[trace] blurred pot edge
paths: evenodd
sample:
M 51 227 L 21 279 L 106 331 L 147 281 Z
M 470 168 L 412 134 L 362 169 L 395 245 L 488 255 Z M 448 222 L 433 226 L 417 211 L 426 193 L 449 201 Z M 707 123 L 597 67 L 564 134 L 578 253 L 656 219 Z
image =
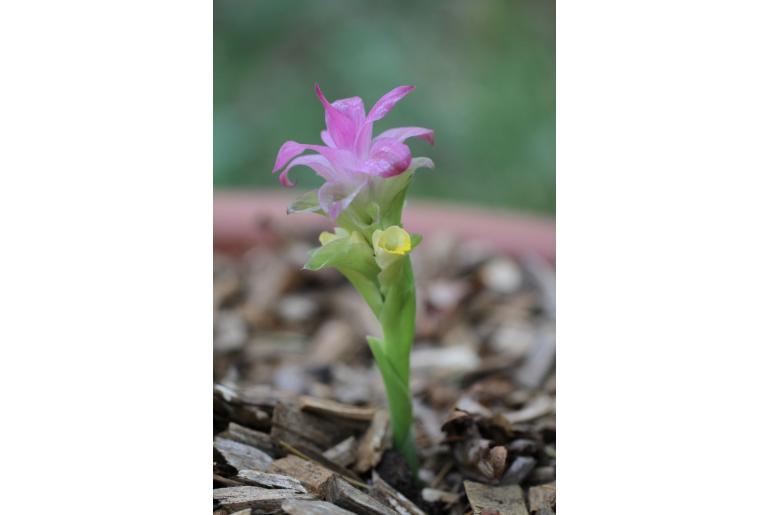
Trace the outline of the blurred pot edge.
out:
M 404 214 L 404 225 L 411 231 L 427 236 L 433 234 L 450 232 L 463 238 L 483 242 L 498 250 L 513 256 L 537 255 L 555 264 L 555 221 L 550 218 L 499 209 L 486 209 L 467 205 L 421 201 L 409 201 Z M 219 190 L 214 193 L 213 212 L 213 242 L 215 250 L 231 254 L 239 254 L 256 244 L 270 243 L 271 234 L 265 227 L 263 222 L 269 219 L 281 219 L 287 217 L 286 208 L 298 195 L 279 191 L 233 191 Z M 331 227 L 330 220 L 313 214 L 293 214 L 294 223 L 323 230 Z

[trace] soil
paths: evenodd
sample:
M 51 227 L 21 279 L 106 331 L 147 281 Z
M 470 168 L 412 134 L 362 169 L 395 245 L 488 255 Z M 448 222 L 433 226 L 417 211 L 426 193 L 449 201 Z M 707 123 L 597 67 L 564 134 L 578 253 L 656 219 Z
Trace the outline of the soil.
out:
M 472 241 L 461 241 L 447 233 L 429 237 L 412 253 L 418 292 L 417 332 L 412 357 L 415 434 L 421 462 L 418 476 L 413 478 L 403 459 L 391 447 L 384 390 L 364 337 L 378 332 L 376 321 L 353 289 L 334 271 L 306 272 L 301 268 L 318 235 L 289 225 L 275 226 L 270 223 L 261 227 L 273 236 L 241 256 L 214 254 L 214 513 L 517 514 L 555 512 L 556 429 L 555 420 L 555 294 L 553 266 L 533 255 L 512 259 Z

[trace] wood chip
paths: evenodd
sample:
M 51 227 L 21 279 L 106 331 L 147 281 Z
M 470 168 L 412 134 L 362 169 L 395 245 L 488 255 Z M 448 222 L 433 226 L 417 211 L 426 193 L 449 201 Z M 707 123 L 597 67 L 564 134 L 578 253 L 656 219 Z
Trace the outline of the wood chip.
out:
M 334 481 L 329 500 L 342 507 L 362 515 L 398 515 L 398 513 L 383 504 L 372 496 L 357 489 L 342 478 L 338 478 Z
M 517 362 L 525 357 L 537 340 L 537 334 L 536 330 L 530 322 L 516 321 L 506 321 L 494 332 L 490 338 L 489 343 L 490 348 L 494 353 L 496 360 L 506 356 L 512 361 Z
M 302 411 L 287 404 L 279 403 L 274 409 L 270 436 L 276 444 L 282 441 L 294 446 L 303 447 L 308 447 L 319 454 L 352 435 L 354 431 L 349 427 L 344 426 L 335 421 Z
M 537 285 L 539 292 L 540 302 L 546 314 L 553 318 L 555 317 L 556 301 L 555 273 L 552 265 L 548 263 L 541 257 L 533 254 L 523 259 L 522 264 L 524 269 Z
M 256 448 L 236 441 L 225 439 L 217 436 L 214 441 L 214 448 L 219 452 L 226 462 L 229 465 L 240 471 L 244 469 L 263 471 L 269 467 L 273 460 L 273 458 L 264 452 Z
M 312 496 L 305 494 L 300 494 L 292 490 L 272 489 L 267 489 L 251 486 L 240 486 L 215 489 L 213 491 L 214 507 L 223 509 L 230 513 L 245 509 L 254 509 L 266 511 L 271 510 L 275 511 L 279 510 L 284 502 L 290 499 L 307 500 L 311 500 Z
M 238 391 L 225 385 L 218 384 L 214 386 L 214 413 L 225 419 L 236 422 L 241 425 L 256 429 L 269 429 L 271 422 L 271 417 L 262 407 L 248 402 L 243 399 Z
M 474 370 L 480 365 L 480 359 L 477 350 L 469 345 L 457 345 L 449 347 L 421 346 L 414 349 L 410 358 L 412 371 L 417 374 L 423 374 L 441 376 L 466 373 Z
M 465 296 L 470 289 L 470 286 L 467 281 L 457 280 L 437 279 L 428 285 L 426 295 L 428 302 L 437 309 L 443 311 L 451 311 L 455 309 Z
M 480 278 L 482 282 L 488 289 L 500 294 L 507 295 L 511 294 L 519 288 L 522 282 L 523 276 L 521 269 L 516 262 L 504 257 L 498 257 L 483 265 L 480 271 Z
M 253 406 L 265 409 L 271 409 L 283 402 L 290 402 L 293 397 L 293 393 L 279 391 L 267 385 L 254 385 L 247 387 L 236 387 L 232 385 L 217 384 L 214 387 L 215 398 L 220 397 L 226 402 L 231 404 Z M 272 339 L 278 337 L 278 334 L 273 333 Z
M 274 461 L 269 467 L 268 472 L 290 476 L 297 479 L 307 490 L 323 499 L 327 499 L 335 477 L 333 472 L 317 464 L 307 460 L 302 459 L 293 455 Z
M 476 445 L 485 446 L 490 442 L 486 440 L 469 440 L 464 447 L 466 454 L 462 464 L 467 465 L 474 465 L 484 478 L 492 480 L 499 480 L 506 471 L 507 453 L 507 449 L 503 446 L 494 446 L 483 453 L 483 448 Z M 476 454 L 477 449 L 483 454 Z
M 500 479 L 506 470 L 507 456 L 507 449 L 503 446 L 496 446 L 490 449 L 489 460 L 492 466 L 493 478 Z
M 281 509 L 289 515 L 356 515 L 353 513 L 328 502 L 322 501 L 289 500 L 285 502 L 281 505 Z
M 284 258 L 272 254 L 264 253 L 260 256 L 254 256 L 250 263 L 251 275 L 258 276 L 258 280 L 249 280 L 248 285 L 247 300 L 243 307 L 244 314 L 251 324 L 257 327 L 266 325 L 272 322 L 271 314 L 275 308 L 276 301 L 296 283 L 300 272 Z
M 245 320 L 237 313 L 225 310 L 220 310 L 215 318 L 214 327 L 214 348 L 215 352 L 231 352 L 240 350 L 244 345 L 248 338 L 248 328 Z
M 469 427 L 462 439 L 451 444 L 452 455 L 454 460 L 466 477 L 483 481 L 490 481 L 495 479 L 494 467 L 490 460 L 490 450 L 493 446 L 490 440 L 482 438 L 476 425 Z
M 474 415 L 478 415 L 484 417 L 492 417 L 493 412 L 468 395 L 466 394 L 461 397 L 457 401 L 454 409 L 460 411 Z
M 341 402 L 352 404 L 358 404 L 370 401 L 375 395 L 372 383 L 372 377 L 376 377 L 377 372 L 345 365 L 341 363 L 337 363 L 331 369 L 333 394 L 335 398 Z
M 252 470 L 239 470 L 237 477 L 238 480 L 245 484 L 267 488 L 274 488 L 292 490 L 301 493 L 307 493 L 307 491 L 297 479 L 288 476 Z
M 223 476 L 217 473 L 216 469 L 213 474 L 213 483 L 215 484 L 215 488 L 222 487 L 241 486 L 244 484 L 242 481 Z
M 299 408 L 304 411 L 338 419 L 362 422 L 370 422 L 375 415 L 376 409 L 349 405 L 326 399 L 317 398 L 308 396 L 302 396 L 299 400 Z
M 227 430 L 219 434 L 220 437 L 245 444 L 259 449 L 271 455 L 275 455 L 276 451 L 275 447 L 269 434 L 251 429 L 233 422 L 228 425 Z
M 382 457 L 383 452 L 387 449 L 390 439 L 387 438 L 389 426 L 389 416 L 387 410 L 378 410 L 374 416 L 372 421 L 367 431 L 363 437 L 357 451 L 357 459 L 354 469 L 356 472 L 363 473 L 378 465 Z
M 270 332 L 268 333 L 259 333 L 250 339 L 241 356 L 246 360 L 250 361 L 263 362 L 269 360 L 283 359 L 295 356 L 300 356 L 307 352 L 307 337 L 301 334 L 286 332 Z M 278 385 L 274 384 L 275 388 L 280 388 Z
M 304 459 L 309 460 L 338 474 L 343 477 L 347 478 L 352 484 L 363 484 L 361 478 L 352 470 L 338 465 L 334 462 L 324 457 L 323 453 L 318 453 L 312 449 L 305 447 L 296 447 L 285 444 L 281 445 L 288 453 Z
M 542 386 L 555 367 L 556 347 L 554 330 L 551 328 L 541 328 L 536 337 L 536 340 L 529 350 L 523 364 L 516 371 L 516 378 L 521 385 L 529 389 L 536 389 Z
M 267 429 L 270 427 L 271 417 L 267 412 L 259 408 L 251 406 L 229 404 L 220 400 L 215 398 L 214 401 L 214 414 L 229 421 L 234 421 L 241 425 L 256 429 Z
M 441 444 L 444 440 L 444 436 L 441 430 L 442 420 L 440 413 L 432 406 L 428 405 L 417 399 L 413 399 L 413 411 L 415 423 L 415 440 L 418 448 L 428 449 L 433 448 Z
M 466 480 L 464 484 L 466 494 L 473 510 L 474 515 L 520 515 L 529 515 L 526 507 L 523 490 L 518 485 L 500 486 L 495 487 Z
M 236 263 L 229 258 L 214 253 L 214 276 L 213 287 L 214 306 L 216 310 L 224 309 L 224 305 L 235 300 L 241 289 L 241 279 L 239 275 Z
M 551 415 L 540 419 L 534 425 L 534 432 L 539 435 L 541 440 L 546 444 L 555 444 L 556 440 L 556 422 L 555 415 Z
M 556 474 L 555 467 L 551 466 L 542 466 L 534 469 L 529 475 L 527 479 L 527 483 L 531 485 L 536 485 L 553 482 L 556 478 Z
M 556 509 L 556 485 L 555 482 L 537 486 L 534 486 L 529 489 L 528 496 L 530 512 L 536 512 L 544 508 L 553 511 Z
M 541 448 L 542 444 L 531 439 L 521 438 L 513 441 L 508 447 L 510 452 L 517 456 L 533 456 Z
M 323 456 L 327 459 L 342 467 L 347 467 L 356 462 L 358 445 L 355 437 L 351 436 L 328 450 L 324 451 Z
M 440 502 L 446 505 L 451 505 L 455 503 L 459 500 L 459 494 L 431 488 L 424 488 L 421 493 L 423 500 L 430 503 Z
M 441 430 L 448 434 L 446 435 L 451 438 L 459 438 L 464 437 L 464 433 L 473 425 L 474 421 L 473 417 L 467 413 L 457 410 L 456 410 L 451 413 L 446 421 L 441 427 Z
M 385 504 L 394 510 L 400 515 L 425 515 L 425 513 L 410 500 L 386 482 L 375 471 L 372 473 L 373 495 Z
M 338 320 L 329 320 L 320 327 L 312 340 L 309 361 L 318 365 L 329 365 L 338 363 L 355 354 L 360 348 L 362 342 L 358 342 L 355 333 L 349 323 Z
M 505 416 L 509 423 L 514 424 L 531 421 L 549 414 L 553 413 L 555 409 L 555 404 L 554 399 L 546 395 L 541 395 L 534 398 L 527 406 L 520 410 L 508 413 Z
M 276 307 L 276 311 L 284 323 L 293 326 L 302 326 L 313 321 L 319 311 L 320 307 L 319 303 L 309 295 L 292 294 L 283 296 L 279 301 Z
M 523 482 L 536 466 L 536 461 L 533 457 L 525 456 L 518 456 L 513 462 L 510 467 L 505 473 L 501 481 L 501 484 L 519 484 Z

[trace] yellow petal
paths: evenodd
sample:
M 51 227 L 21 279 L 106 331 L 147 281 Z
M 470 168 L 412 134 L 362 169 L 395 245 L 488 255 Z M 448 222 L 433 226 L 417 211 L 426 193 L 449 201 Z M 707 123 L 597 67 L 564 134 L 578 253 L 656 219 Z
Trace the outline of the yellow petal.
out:
M 391 254 L 403 255 L 411 251 L 411 239 L 408 232 L 398 226 L 391 226 L 375 235 L 373 233 L 373 242 L 377 248 Z

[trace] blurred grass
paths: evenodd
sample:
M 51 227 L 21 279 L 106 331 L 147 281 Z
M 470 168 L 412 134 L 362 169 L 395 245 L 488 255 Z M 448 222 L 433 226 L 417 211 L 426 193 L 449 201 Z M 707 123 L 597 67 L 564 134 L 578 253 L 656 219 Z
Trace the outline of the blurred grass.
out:
M 311 87 L 317 81 L 330 99 L 361 95 L 368 109 L 383 93 L 400 84 L 413 84 L 417 88 L 375 127 L 375 134 L 390 127 L 411 125 L 433 128 L 437 134 L 435 148 L 420 140 L 409 140 L 414 156 L 427 155 L 436 162 L 436 171 L 422 170 L 411 190 L 418 196 L 513 208 L 549 214 L 555 210 L 555 43 L 554 0 L 484 1 L 455 0 L 368 2 L 345 0 L 306 2 L 287 0 L 217 0 L 214 4 L 214 183 L 217 188 L 250 187 L 279 187 L 276 177 L 270 174 L 278 147 L 287 139 L 320 144 L 319 132 L 323 127 L 322 108 Z M 298 167 L 293 172 L 298 192 L 321 184 L 309 169 Z

